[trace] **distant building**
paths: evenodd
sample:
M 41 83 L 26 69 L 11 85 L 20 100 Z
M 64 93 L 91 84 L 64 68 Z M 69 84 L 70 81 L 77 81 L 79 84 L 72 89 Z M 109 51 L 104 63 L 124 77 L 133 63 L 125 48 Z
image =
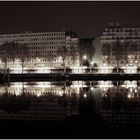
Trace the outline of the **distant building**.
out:
M 126 68 L 123 67 L 139 67 L 140 65 L 140 27 L 124 27 L 122 26 L 118 23 L 110 23 L 108 27 L 105 28 L 101 37 L 102 54 L 103 55 L 102 62 L 106 64 L 113 67 L 121 67 L 127 70 L 123 70 L 130 73 L 132 72 Z
M 58 32 L 39 32 L 41 33 L 28 32 L 16 34 L 1 34 L 0 37 L 0 45 L 5 44 L 3 43 L 9 42 L 7 43 L 13 42 L 26 45 L 28 48 L 28 53 L 25 52 L 24 55 L 24 72 L 26 73 L 30 71 L 31 70 L 38 70 L 38 72 L 46 72 L 51 68 L 56 68 L 61 67 L 62 61 L 60 58 L 60 53 L 59 55 L 60 49 L 64 46 L 65 46 L 70 50 L 73 48 L 75 52 L 79 52 L 77 50 L 78 48 L 79 40 L 77 36 L 74 32 L 62 31 Z M 10 68 L 12 72 L 19 73 L 21 72 L 21 67 L 20 63 L 21 61 L 19 56 L 19 58 L 14 60 L 16 62 L 13 62 L 7 55 L 7 68 Z M 4 63 L 2 60 L 4 59 L 2 59 L 5 54 L 4 50 L 1 50 L 0 53 L 1 68 L 4 67 Z M 16 53 L 16 50 L 12 49 L 10 53 Z

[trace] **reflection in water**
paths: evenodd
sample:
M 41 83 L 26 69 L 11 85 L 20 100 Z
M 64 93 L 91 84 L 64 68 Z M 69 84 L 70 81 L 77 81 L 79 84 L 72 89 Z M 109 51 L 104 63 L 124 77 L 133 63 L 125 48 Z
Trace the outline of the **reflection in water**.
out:
M 140 87 L 138 86 L 137 85 L 137 81 L 125 81 L 123 84 L 123 85 L 116 86 L 108 89 L 106 93 L 102 96 L 102 106 L 101 113 L 102 117 L 106 123 L 107 125 L 115 127 L 121 126 L 126 127 L 132 125 L 139 126 L 140 124 Z
M 67 81 L 60 82 L 14 82 L 10 84 L 10 86 L 5 85 L 1 86 L 0 91 L 0 118 L 9 119 L 26 119 L 31 120 L 35 119 L 42 120 L 57 120 L 66 121 L 68 117 L 77 116 L 81 116 L 84 114 L 86 114 L 82 116 L 87 116 L 90 121 L 90 116 L 99 115 L 106 124 L 110 124 L 115 126 L 121 124 L 127 124 L 131 123 L 140 124 L 140 88 L 138 85 L 138 81 L 127 81 L 119 82 L 119 81 L 115 83 L 115 85 L 113 81 L 75 81 L 71 82 Z

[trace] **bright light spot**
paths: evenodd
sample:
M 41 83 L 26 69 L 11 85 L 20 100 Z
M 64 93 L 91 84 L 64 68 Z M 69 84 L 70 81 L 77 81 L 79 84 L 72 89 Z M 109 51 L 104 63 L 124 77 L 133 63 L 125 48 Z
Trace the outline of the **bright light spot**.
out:
M 94 90 L 93 86 L 92 88 L 91 86 L 91 90 Z
M 80 92 L 80 88 L 77 88 L 76 91 L 77 94 L 81 93 Z
M 106 90 L 105 86 L 103 89 L 104 93 Z
M 130 92 L 134 91 L 132 90 L 134 89 L 130 88 Z
M 87 96 L 86 94 L 83 95 L 85 99 Z
M 129 64 L 132 65 L 127 67 L 126 68 L 126 73 L 137 73 L 137 66 L 132 66 L 134 64 Z
M 80 81 L 73 81 L 71 87 L 75 88 L 79 88 L 86 87 L 88 86 L 84 83 L 86 82 Z
M 85 73 L 85 68 L 86 70 L 87 66 L 82 66 L 84 67 L 78 66 L 74 65 L 76 66 L 70 67 L 72 69 L 72 73 Z
M 62 60 L 62 56 L 59 56 L 59 59 Z
M 59 91 L 59 95 L 62 96 L 63 95 L 63 91 Z
M 131 88 L 132 91 L 132 88 L 136 88 L 137 86 L 137 81 L 131 81 L 133 82 L 129 81 L 125 81 L 123 85 L 120 86 L 124 87 L 128 89 L 129 88 Z
M 103 74 L 107 73 L 111 73 L 111 72 L 113 68 L 113 67 L 110 66 L 105 63 L 102 64 L 98 66 L 100 67 L 98 68 L 98 70 L 99 68 L 98 73 L 105 73 Z
M 62 56 L 59 56 L 57 60 L 58 62 L 62 62 L 62 58 L 63 60 Z
M 37 93 L 37 97 L 39 97 L 41 94 L 42 93 Z
M 95 63 L 92 61 L 91 64 L 92 65 Z
M 52 86 L 51 82 L 36 82 L 37 86 L 36 84 L 36 87 L 44 88 L 48 88 L 52 87 Z
M 108 88 L 114 87 L 111 81 L 100 81 L 98 82 L 99 84 L 99 88 L 105 92 Z
M 105 94 L 105 98 L 106 97 L 109 95 Z
M 14 82 L 16 83 L 12 83 L 8 89 L 9 92 L 12 92 L 16 94 L 17 95 L 18 95 L 22 92 L 23 86 L 24 83 L 20 82 Z
M 83 59 L 86 60 L 87 58 L 86 54 L 85 56 L 84 54 Z
M 127 97 L 130 98 L 132 97 L 131 94 L 128 94 Z
M 37 58 L 36 61 L 39 62 L 42 60 L 39 58 Z
M 51 73 L 51 68 L 49 67 L 39 67 L 41 68 L 37 68 L 37 73 Z

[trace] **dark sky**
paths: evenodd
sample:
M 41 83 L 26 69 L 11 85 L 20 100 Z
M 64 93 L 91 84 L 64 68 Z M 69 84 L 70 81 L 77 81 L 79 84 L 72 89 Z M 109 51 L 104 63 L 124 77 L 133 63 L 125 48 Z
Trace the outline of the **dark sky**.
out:
M 90 2 L 59 2 L 45 2 L 41 1 L 43 2 L 0 2 L 0 33 L 16 33 L 26 31 L 53 31 L 60 30 L 63 28 L 76 31 L 80 37 L 93 37 L 99 35 L 100 35 L 104 28 L 108 23 L 110 21 L 115 21 L 120 22 L 125 25 L 140 25 L 140 2 L 108 2 L 94 2 L 96 1 Z

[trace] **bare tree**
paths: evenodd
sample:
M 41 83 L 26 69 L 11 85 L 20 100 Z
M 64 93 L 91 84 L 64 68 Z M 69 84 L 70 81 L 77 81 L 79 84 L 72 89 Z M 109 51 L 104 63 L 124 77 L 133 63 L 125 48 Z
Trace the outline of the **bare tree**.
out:
M 25 44 L 19 44 L 20 49 L 19 53 L 20 51 L 19 56 L 20 61 L 21 59 L 22 72 L 23 74 L 23 70 L 25 65 L 24 66 L 25 62 L 26 58 L 27 60 L 27 55 L 29 54 L 29 50 L 27 45 Z
M 112 46 L 112 54 L 116 57 L 117 65 L 117 69 L 118 69 L 120 65 L 119 66 L 119 62 L 120 60 L 124 60 L 126 61 L 125 64 L 125 66 L 128 62 L 128 56 L 131 55 L 129 56 L 133 55 L 135 60 L 137 59 L 137 53 L 139 49 L 138 43 L 137 45 L 135 42 L 129 41 L 123 42 L 117 41 L 113 43 Z
M 107 54 L 107 56 L 111 55 L 111 45 L 108 43 L 104 43 L 102 46 L 102 51 L 104 56 L 106 56 Z
M 64 69 L 64 74 L 66 71 L 66 61 L 68 53 L 68 50 L 66 46 L 62 46 L 58 51 L 59 52 L 59 56 L 63 57 L 62 58 L 63 64 L 62 65 Z
M 17 55 L 16 51 L 18 48 L 18 43 L 16 43 L 13 41 L 14 42 L 10 42 L 9 45 L 10 46 L 9 49 L 9 57 L 11 61 L 12 59 L 13 65 L 14 66 L 15 61 L 17 57 Z
M 5 69 L 7 69 L 7 66 L 8 60 L 12 60 L 13 62 L 13 66 L 16 58 L 17 60 L 17 58 L 21 60 L 22 70 L 22 74 L 23 72 L 24 62 L 29 52 L 28 53 L 28 49 L 27 45 L 24 44 L 20 44 L 13 41 L 9 42 L 6 42 L 1 45 L 0 44 L 0 49 L 1 51 L 0 56 L 2 60 L 5 64 Z
M 4 68 L 7 69 L 7 65 L 8 57 L 8 46 L 9 46 L 8 42 L 3 43 L 1 46 L 0 44 L 0 49 L 1 51 L 0 56 L 2 60 L 2 62 L 6 63 L 5 64 Z
M 74 45 L 75 44 L 72 44 L 70 49 L 69 54 L 70 54 L 72 59 L 71 59 L 73 64 L 75 64 L 75 63 L 77 59 L 77 54 L 78 50 L 77 49 Z
M 124 45 L 119 41 L 117 41 L 113 43 L 112 46 L 112 54 L 116 57 L 117 65 L 117 70 L 119 67 L 119 61 L 123 58 L 124 54 Z
M 14 63 L 16 56 L 15 52 L 16 48 L 16 44 L 13 40 L 12 42 L 7 42 L 3 43 L 0 47 L 1 52 L 0 56 L 2 60 L 5 64 L 5 69 L 7 69 L 7 66 L 8 60 L 12 60 L 13 62 Z

